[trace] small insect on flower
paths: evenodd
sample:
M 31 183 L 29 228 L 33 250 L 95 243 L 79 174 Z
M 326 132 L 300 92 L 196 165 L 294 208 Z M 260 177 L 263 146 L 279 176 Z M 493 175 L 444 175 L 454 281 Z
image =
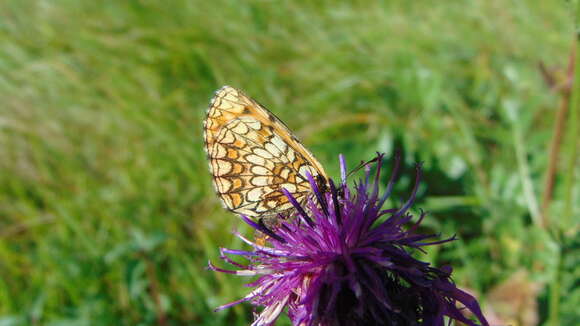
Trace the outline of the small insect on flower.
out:
M 342 181 L 338 186 L 329 178 L 327 191 L 323 193 L 312 174 L 306 174 L 313 193 L 301 204 L 289 190 L 282 190 L 293 209 L 291 216 L 270 229 L 248 217 L 242 216 L 248 225 L 270 236 L 267 245 L 260 245 L 238 233 L 235 234 L 249 246 L 248 251 L 221 248 L 221 258 L 233 266 L 233 270 L 218 268 L 210 262 L 209 268 L 215 271 L 258 278 L 247 285 L 254 289 L 241 299 L 217 308 L 221 310 L 246 301 L 263 308 L 251 325 L 272 325 L 286 308 L 293 325 L 315 326 L 350 325 L 444 325 L 445 318 L 469 325 L 488 325 L 475 298 L 456 287 L 452 281 L 450 267 L 436 268 L 413 257 L 410 251 L 450 241 L 455 237 L 438 241 L 432 240 L 436 235 L 426 235 L 416 232 L 426 213 L 421 213 L 417 221 L 411 223 L 413 217 L 408 212 L 415 199 L 422 172 L 418 165 L 415 185 L 410 197 L 400 208 L 382 209 L 392 190 L 400 161 L 397 155 L 393 171 L 384 194 L 379 195 L 379 179 L 381 171 L 382 155 L 378 155 L 374 180 L 370 177 L 370 167 L 366 165 L 366 176 L 351 188 L 347 186 L 345 160 L 340 156 Z M 241 264 L 233 260 L 230 256 L 240 256 L 247 259 L 247 264 Z M 469 319 L 461 312 L 466 309 L 471 312 L 478 322 Z
M 205 147 L 216 191 L 224 206 L 235 214 L 247 216 L 257 220 L 278 215 L 292 210 L 293 206 L 281 190 L 286 189 L 297 200 L 302 203 L 311 192 L 306 173 L 313 175 L 319 185 L 325 188 L 327 176 L 321 164 L 315 159 L 314 155 L 303 146 L 281 120 L 263 106 L 239 90 L 229 86 L 225 86 L 217 91 L 210 104 L 204 124 Z

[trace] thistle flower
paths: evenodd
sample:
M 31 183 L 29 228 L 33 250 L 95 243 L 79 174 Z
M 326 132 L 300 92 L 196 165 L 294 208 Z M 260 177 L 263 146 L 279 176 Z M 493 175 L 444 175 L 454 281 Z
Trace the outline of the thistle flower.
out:
M 341 155 L 340 159 L 342 182 L 338 187 L 329 179 L 329 191 L 322 193 L 312 176 L 308 176 L 314 195 L 303 206 L 295 200 L 289 192 L 284 193 L 296 208 L 289 218 L 280 221 L 279 225 L 271 229 L 246 217 L 242 217 L 247 224 L 269 236 L 269 246 L 257 244 L 236 232 L 237 236 L 253 249 L 249 251 L 220 248 L 221 259 L 237 268 L 233 270 L 218 268 L 210 263 L 209 268 L 215 271 L 245 276 L 259 276 L 254 282 L 246 285 L 254 289 L 243 298 L 217 308 L 221 310 L 246 301 L 264 308 L 251 325 L 272 325 L 285 308 L 294 325 L 315 326 L 356 325 L 444 325 L 444 317 L 473 326 L 488 325 L 475 298 L 456 287 L 451 280 L 451 267 L 436 268 L 412 257 L 411 250 L 455 240 L 455 236 L 439 241 L 432 240 L 436 235 L 423 235 L 416 231 L 425 215 L 422 211 L 418 220 L 405 229 L 403 225 L 410 224 L 413 217 L 408 212 L 415 199 L 422 171 L 418 165 L 414 189 L 409 199 L 400 208 L 382 209 L 383 205 L 391 193 L 400 160 L 398 156 L 385 193 L 379 197 L 379 183 L 382 155 L 377 155 L 377 170 L 374 181 L 370 182 L 370 167 L 366 166 L 366 178 L 357 182 L 351 192 L 346 183 L 346 165 Z M 462 305 L 479 320 L 479 324 L 465 317 L 457 305 Z M 232 260 L 229 255 L 245 257 L 248 264 L 241 264 Z

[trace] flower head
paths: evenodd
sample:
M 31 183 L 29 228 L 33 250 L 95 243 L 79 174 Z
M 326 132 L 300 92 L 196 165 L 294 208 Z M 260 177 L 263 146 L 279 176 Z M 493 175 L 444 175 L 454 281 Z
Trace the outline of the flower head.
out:
M 474 297 L 456 287 L 451 280 L 451 267 L 435 268 L 413 257 L 410 252 L 415 249 L 451 241 L 454 237 L 439 241 L 431 241 L 436 235 L 423 235 L 416 231 L 426 214 L 422 212 L 416 222 L 410 223 L 413 217 L 407 212 L 414 201 L 422 171 L 418 165 L 415 186 L 409 199 L 400 208 L 382 209 L 383 205 L 391 193 L 399 163 L 398 157 L 385 193 L 379 196 L 379 183 L 382 155 L 377 156 L 377 170 L 374 180 L 370 181 L 370 168 L 366 165 L 366 178 L 355 184 L 353 191 L 346 185 L 346 165 L 342 156 L 340 158 L 342 182 L 337 186 L 329 179 L 328 191 L 322 192 L 313 178 L 308 176 L 314 195 L 303 205 L 297 202 L 288 191 L 284 192 L 296 210 L 272 229 L 245 217 L 245 222 L 269 236 L 269 246 L 259 245 L 236 232 L 238 237 L 253 248 L 252 252 L 221 248 L 221 258 L 237 268 L 233 270 L 222 269 L 210 264 L 210 268 L 216 271 L 246 276 L 259 276 L 247 286 L 255 288 L 242 299 L 222 306 L 217 311 L 245 301 L 264 307 L 252 325 L 272 325 L 286 307 L 294 325 L 444 325 L 444 316 L 473 326 L 479 325 L 464 316 L 457 304 L 469 309 L 482 325 L 488 325 Z M 244 256 L 249 262 L 244 265 L 231 260 L 228 255 Z

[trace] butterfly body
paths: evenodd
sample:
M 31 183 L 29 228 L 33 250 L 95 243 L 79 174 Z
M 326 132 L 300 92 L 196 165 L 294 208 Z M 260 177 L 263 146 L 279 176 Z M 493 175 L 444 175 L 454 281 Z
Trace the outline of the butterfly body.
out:
M 285 188 L 300 202 L 304 201 L 311 192 L 311 188 L 306 176 L 308 171 L 320 185 L 325 185 L 327 178 L 322 166 L 291 132 L 285 124 L 263 106 L 239 90 L 229 86 L 225 86 L 217 91 L 210 104 L 204 124 L 205 146 L 216 192 L 227 209 L 237 214 L 258 218 L 273 216 L 286 212 L 293 207 L 281 190 Z

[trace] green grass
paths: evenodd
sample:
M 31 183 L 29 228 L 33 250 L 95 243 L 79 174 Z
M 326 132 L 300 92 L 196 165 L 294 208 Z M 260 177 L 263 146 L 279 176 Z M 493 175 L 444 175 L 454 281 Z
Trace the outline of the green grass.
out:
M 540 323 L 571 325 L 578 317 L 580 264 L 578 230 L 580 211 L 577 148 L 577 121 L 567 118 L 559 153 L 553 196 L 547 211 L 542 211 L 552 135 L 563 94 L 548 87 L 537 65 L 543 61 L 558 82 L 565 82 L 566 67 L 574 39 L 574 4 L 569 1 L 389 1 L 340 3 L 332 1 L 32 1 L 10 0 L 0 3 L 0 325 L 245 325 L 252 316 L 248 304 L 215 314 L 214 308 L 244 294 L 243 279 L 206 271 L 207 259 L 217 259 L 218 246 L 243 247 L 229 232 L 241 224 L 221 208 L 211 186 L 202 141 L 202 120 L 212 92 L 224 84 L 240 87 L 267 106 L 288 124 L 336 178 L 338 171 L 337 154 L 344 153 L 352 166 L 379 151 L 403 150 L 406 168 L 397 196 L 408 194 L 413 162 L 425 161 L 425 177 L 418 206 L 432 212 L 426 223 L 430 231 L 459 235 L 459 240 L 425 256 L 436 264 L 453 263 L 456 283 L 475 292 L 487 309 L 502 310 L 525 297 L 525 308 L 538 313 Z M 502 302 L 497 286 L 523 270 L 524 285 L 508 294 L 517 298 Z M 511 325 L 527 325 L 515 317 Z

